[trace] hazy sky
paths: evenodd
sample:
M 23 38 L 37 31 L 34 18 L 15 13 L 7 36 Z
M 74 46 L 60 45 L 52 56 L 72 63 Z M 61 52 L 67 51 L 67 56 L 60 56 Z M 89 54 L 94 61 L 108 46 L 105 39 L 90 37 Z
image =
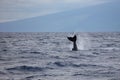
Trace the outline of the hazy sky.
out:
M 43 32 L 50 31 L 90 31 L 88 30 L 93 31 L 120 31 L 120 0 L 0 0 L 0 32 L 3 31 L 11 31 L 15 32 L 20 31 L 43 31 Z M 62 13 L 63 16 L 59 16 Z M 44 17 L 48 15 L 50 16 L 46 17 Z M 55 16 L 51 15 L 54 14 L 55 14 Z M 67 17 L 63 19 L 63 17 Z M 28 21 L 25 20 L 28 19 Z M 31 19 L 34 18 L 36 19 Z M 19 22 L 14 22 L 17 21 Z M 13 23 L 8 23 L 11 22 Z
M 23 19 L 31 17 L 41 16 L 49 14 L 56 13 L 68 10 L 71 10 L 84 7 L 89 6 L 97 5 L 112 2 L 110 1 L 115 1 L 113 0 L 0 0 L 0 22 L 14 21 L 15 20 Z

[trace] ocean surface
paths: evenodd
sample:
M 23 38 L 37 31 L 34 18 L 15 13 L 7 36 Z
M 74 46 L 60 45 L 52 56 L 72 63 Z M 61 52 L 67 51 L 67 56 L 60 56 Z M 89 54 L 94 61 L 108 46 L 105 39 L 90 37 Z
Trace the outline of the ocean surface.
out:
M 74 33 L 49 33 L 45 32 L 37 33 L 10 33 L 0 32 L 0 80 L 120 80 L 120 34 L 119 32 L 103 33 Z M 76 34 L 78 39 L 77 40 L 78 51 L 72 51 L 72 44 L 73 43 L 68 40 L 67 41 L 67 36 L 74 36 L 72 35 Z

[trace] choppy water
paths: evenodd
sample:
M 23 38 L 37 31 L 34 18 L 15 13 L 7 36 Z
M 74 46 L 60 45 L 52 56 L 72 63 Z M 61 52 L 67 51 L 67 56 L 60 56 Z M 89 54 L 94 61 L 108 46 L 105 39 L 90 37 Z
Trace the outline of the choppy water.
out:
M 78 37 L 77 46 L 78 44 L 79 51 L 71 51 L 72 46 L 72 42 L 68 41 L 66 37 L 69 36 L 73 35 L 73 33 L 2 33 L 1 31 L 0 36 L 0 80 L 120 80 L 120 33 L 76 33 Z

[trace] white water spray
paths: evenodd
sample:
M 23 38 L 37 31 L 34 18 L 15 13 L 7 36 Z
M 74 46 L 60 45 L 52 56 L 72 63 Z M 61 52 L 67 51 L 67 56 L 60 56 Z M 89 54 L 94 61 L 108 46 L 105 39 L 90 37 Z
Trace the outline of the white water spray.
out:
M 84 34 L 78 35 L 77 36 L 77 45 L 79 50 L 89 50 L 91 47 L 91 43 L 90 38 L 88 34 L 82 33 Z

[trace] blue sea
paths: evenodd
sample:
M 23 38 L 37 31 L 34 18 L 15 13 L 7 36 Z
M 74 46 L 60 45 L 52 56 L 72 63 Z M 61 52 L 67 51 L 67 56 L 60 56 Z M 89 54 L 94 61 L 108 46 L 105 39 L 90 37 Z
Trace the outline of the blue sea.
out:
M 74 33 L 70 32 L 35 32 L 37 33 L 27 32 L 16 33 L 8 32 L 0 32 L 0 80 L 120 80 L 120 33 L 118 32 L 95 32 L 91 33 L 83 32 L 78 32 Z M 73 48 L 72 42 L 71 42 L 66 38 L 69 36 L 73 36 L 75 33 L 77 36 L 77 45 L 79 50 L 77 51 L 72 51 L 72 46 Z

